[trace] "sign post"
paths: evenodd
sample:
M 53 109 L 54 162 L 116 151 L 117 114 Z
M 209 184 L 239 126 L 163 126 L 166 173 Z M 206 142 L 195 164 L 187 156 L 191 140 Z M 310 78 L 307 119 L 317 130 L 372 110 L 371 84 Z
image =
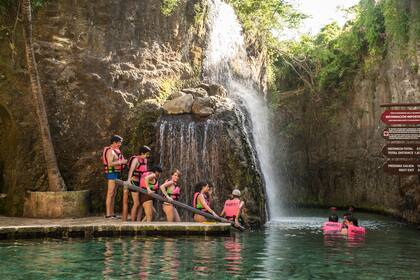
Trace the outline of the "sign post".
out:
M 420 175 L 420 110 L 404 109 L 388 109 L 391 107 L 420 107 L 420 103 L 395 103 L 393 104 L 384 104 L 380 106 L 387 108 L 381 115 L 381 121 L 387 125 L 382 132 L 382 137 L 386 140 L 386 144 L 382 149 L 382 154 L 386 156 L 388 160 L 383 164 L 383 169 L 386 174 L 403 176 L 404 175 Z

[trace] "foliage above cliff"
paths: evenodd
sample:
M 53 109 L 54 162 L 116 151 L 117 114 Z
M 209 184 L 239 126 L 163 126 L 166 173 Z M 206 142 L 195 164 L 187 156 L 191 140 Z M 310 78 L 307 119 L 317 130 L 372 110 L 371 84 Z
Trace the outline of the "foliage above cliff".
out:
M 354 14 L 354 18 L 341 28 L 337 23 L 332 23 L 324 27 L 317 36 L 304 36 L 298 41 L 284 42 L 278 45 L 274 65 L 275 80 L 271 87 L 273 92 L 289 90 L 303 87 L 310 91 L 318 98 L 327 97 L 327 93 L 336 92 L 344 92 L 351 86 L 355 73 L 361 70 L 366 74 L 377 68 L 390 46 L 396 46 L 398 51 L 404 50 L 408 42 L 408 34 L 409 28 L 418 28 L 418 19 L 408 11 L 406 1 L 390 0 L 377 1 L 373 0 L 362 0 L 348 11 Z
M 292 5 L 283 0 L 266 0 L 262 1 L 258 0 L 229 0 L 228 2 L 233 6 L 240 20 L 248 38 L 257 39 L 270 48 L 276 44 L 276 40 L 274 37 L 272 31 L 279 30 L 287 26 L 296 26 L 305 16 L 294 9 Z

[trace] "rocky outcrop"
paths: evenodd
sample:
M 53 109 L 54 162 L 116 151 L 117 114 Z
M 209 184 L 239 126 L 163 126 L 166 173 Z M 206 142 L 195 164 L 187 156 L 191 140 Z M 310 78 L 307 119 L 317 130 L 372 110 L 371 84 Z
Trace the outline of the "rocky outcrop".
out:
M 168 101 L 162 106 L 166 114 L 174 114 L 172 115 L 180 114 L 191 113 L 191 110 L 194 99 L 192 94 L 184 94 L 184 95 Z
M 201 117 L 207 117 L 214 113 L 214 108 L 215 104 L 214 100 L 209 97 L 198 97 L 200 98 L 195 98 L 194 102 L 192 106 L 192 113 Z

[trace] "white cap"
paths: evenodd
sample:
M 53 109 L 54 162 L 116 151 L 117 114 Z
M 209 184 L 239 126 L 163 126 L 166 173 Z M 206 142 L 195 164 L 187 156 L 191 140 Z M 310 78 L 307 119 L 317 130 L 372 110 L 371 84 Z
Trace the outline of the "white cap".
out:
M 232 195 L 237 196 L 241 196 L 241 194 L 240 190 L 236 189 L 235 188 L 232 192 Z

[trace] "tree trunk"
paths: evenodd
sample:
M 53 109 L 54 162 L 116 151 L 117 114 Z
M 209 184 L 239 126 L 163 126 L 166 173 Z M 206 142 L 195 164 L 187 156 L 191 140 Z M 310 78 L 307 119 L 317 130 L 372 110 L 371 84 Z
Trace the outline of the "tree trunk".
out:
M 25 49 L 28 70 L 30 78 L 31 89 L 33 102 L 37 116 L 38 125 L 40 130 L 40 134 L 42 141 L 42 146 L 47 169 L 49 186 L 50 191 L 66 191 L 66 186 L 60 172 L 58 167 L 50 132 L 45 103 L 43 97 L 33 46 L 32 37 L 31 0 L 21 0 L 21 13 L 23 21 L 23 25 Z

